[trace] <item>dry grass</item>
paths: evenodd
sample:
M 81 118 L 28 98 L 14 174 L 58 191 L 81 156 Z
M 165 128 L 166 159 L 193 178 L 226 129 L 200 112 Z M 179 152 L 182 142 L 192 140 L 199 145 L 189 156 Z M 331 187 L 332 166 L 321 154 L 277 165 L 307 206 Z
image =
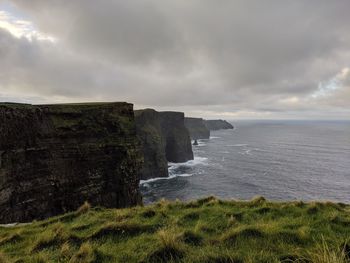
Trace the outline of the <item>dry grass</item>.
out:
M 345 249 L 345 245 L 342 247 L 330 248 L 329 244 L 322 238 L 322 242 L 317 244 L 314 250 L 308 251 L 308 260 L 314 263 L 349 263 L 350 259 L 347 257 Z
M 79 215 L 87 213 L 91 208 L 91 206 L 86 200 L 83 205 L 80 206 L 77 210 L 77 212 Z
M 69 263 L 90 263 L 95 262 L 96 258 L 96 253 L 94 248 L 88 241 L 87 243 L 83 243 L 80 247 L 77 253 L 73 255 L 74 256 L 70 259 Z

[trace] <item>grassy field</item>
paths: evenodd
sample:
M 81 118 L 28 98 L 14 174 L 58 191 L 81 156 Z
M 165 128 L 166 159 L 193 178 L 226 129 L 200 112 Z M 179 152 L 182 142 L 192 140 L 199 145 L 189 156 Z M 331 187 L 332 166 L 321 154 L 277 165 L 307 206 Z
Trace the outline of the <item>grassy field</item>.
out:
M 350 206 L 338 203 L 313 203 L 294 202 L 280 203 L 270 202 L 261 197 L 248 201 L 224 201 L 211 197 L 186 203 L 161 201 L 151 206 L 126 209 L 114 209 L 90 208 L 88 204 L 83 205 L 78 211 L 27 225 L 8 228 L 0 227 L 0 262 L 142 262 L 196 262 L 200 263 L 211 262 L 313 262 L 318 263 L 329 262 L 349 262 L 350 246 L 346 244 L 350 241 Z

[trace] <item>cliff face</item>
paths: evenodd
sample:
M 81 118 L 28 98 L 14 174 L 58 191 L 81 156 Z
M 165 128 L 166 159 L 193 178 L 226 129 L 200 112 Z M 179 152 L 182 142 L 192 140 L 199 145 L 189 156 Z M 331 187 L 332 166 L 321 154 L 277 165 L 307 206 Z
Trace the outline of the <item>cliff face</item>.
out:
M 168 162 L 185 162 L 193 159 L 193 155 L 191 143 L 188 131 L 184 125 L 184 114 L 179 112 L 160 112 L 150 109 L 141 110 L 135 111 L 135 117 L 137 130 L 137 134 L 142 144 L 145 161 L 141 173 L 140 177 L 144 180 L 157 177 L 168 177 Z
M 160 118 L 163 135 L 165 137 L 166 145 L 165 151 L 166 155 L 168 161 L 178 163 L 185 162 L 189 160 L 193 160 L 194 156 L 193 155 L 191 142 L 189 133 L 184 123 L 184 113 L 180 112 L 159 112 Z
M 136 137 L 133 110 L 132 104 L 122 103 L 108 103 L 104 104 L 87 104 L 43 105 L 37 106 L 18 104 L 0 104 L 0 223 L 6 223 L 18 221 L 23 222 L 44 218 L 77 209 L 84 201 L 88 201 L 93 205 L 99 205 L 107 207 L 129 207 L 140 203 L 141 199 L 138 186 L 139 182 L 138 174 L 142 164 L 142 158 L 138 141 Z
M 166 157 L 165 151 L 166 143 L 165 138 L 162 134 L 162 129 L 160 124 L 159 113 L 152 109 L 146 109 L 144 110 L 139 110 L 135 111 L 135 116 L 137 136 L 141 142 L 143 151 L 144 158 L 144 162 L 143 166 L 141 170 L 141 179 L 145 180 L 147 179 L 161 177 L 168 177 L 168 163 Z
M 186 117 L 185 120 L 185 125 L 188 130 L 190 134 L 190 137 L 195 140 L 198 139 L 209 139 L 210 137 L 210 132 L 208 128 L 206 127 L 205 122 L 202 118 L 190 118 Z
M 231 124 L 224 120 L 206 120 L 205 123 L 206 127 L 210 130 L 230 129 L 232 129 L 234 128 Z

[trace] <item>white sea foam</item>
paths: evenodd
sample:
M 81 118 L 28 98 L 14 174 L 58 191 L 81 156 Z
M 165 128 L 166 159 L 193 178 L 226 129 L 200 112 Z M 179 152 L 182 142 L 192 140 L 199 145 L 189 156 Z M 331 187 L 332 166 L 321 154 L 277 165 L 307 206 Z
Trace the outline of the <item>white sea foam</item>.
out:
M 14 223 L 4 224 L 0 224 L 0 227 L 4 228 L 8 228 L 20 226 L 23 226 L 31 224 L 32 223 L 20 223 L 16 222 Z
M 195 145 L 194 145 L 194 141 L 191 142 L 191 144 L 196 147 L 200 147 L 208 145 L 204 142 L 207 141 L 207 140 L 202 139 L 198 139 L 197 142 L 199 144 Z
M 222 137 L 210 136 L 210 139 L 218 139 Z
M 169 176 L 167 177 L 163 177 L 153 178 L 146 180 L 140 180 L 140 185 L 146 186 L 147 187 L 149 182 L 150 183 L 161 180 L 169 180 L 178 177 L 188 177 L 194 175 L 191 173 L 176 173 L 176 169 L 186 168 L 186 167 L 190 168 L 197 165 L 204 165 L 208 164 L 206 162 L 208 158 L 195 156 L 194 159 L 183 163 L 168 163 L 169 167 L 168 169 L 169 171 Z
M 235 144 L 231 145 L 227 145 L 227 147 L 245 147 L 249 145 L 247 144 Z
M 189 177 L 193 175 L 194 174 L 183 173 L 185 174 L 169 174 L 169 176 L 167 177 L 163 177 L 153 178 L 146 180 L 140 180 L 140 185 L 146 186 L 146 187 L 150 186 L 147 184 L 157 181 L 164 180 L 168 180 L 172 179 L 176 177 Z
M 208 158 L 204 157 L 195 156 L 194 159 L 195 160 L 190 160 L 186 162 L 180 163 L 169 163 L 169 169 L 175 169 L 183 166 L 184 167 L 191 167 L 197 165 L 201 165 L 199 164 L 205 165 Z

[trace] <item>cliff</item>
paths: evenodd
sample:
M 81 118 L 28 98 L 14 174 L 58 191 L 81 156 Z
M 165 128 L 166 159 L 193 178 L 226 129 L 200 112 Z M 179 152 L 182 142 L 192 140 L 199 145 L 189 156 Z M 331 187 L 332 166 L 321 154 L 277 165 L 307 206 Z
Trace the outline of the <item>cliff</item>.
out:
M 161 112 L 159 113 L 163 135 L 165 137 L 166 143 L 165 151 L 167 159 L 170 162 L 178 163 L 185 162 L 194 158 L 192 150 L 191 142 L 189 133 L 184 123 L 184 113 L 180 112 L 172 112 L 168 111 L 166 112 Z
M 168 177 L 168 162 L 173 162 L 177 163 L 181 162 L 185 162 L 193 159 L 193 153 L 189 134 L 184 124 L 184 113 L 178 112 L 160 112 L 150 109 L 141 110 L 135 111 L 135 115 L 137 134 L 141 142 L 145 159 L 143 167 L 141 171 L 141 179 L 145 180 L 146 179 L 158 177 Z
M 206 127 L 205 122 L 202 118 L 192 118 L 186 117 L 185 120 L 185 125 L 188 130 L 190 134 L 191 139 L 195 140 L 198 139 L 209 139 L 210 137 L 210 132 L 208 128 Z
M 231 124 L 224 120 L 206 120 L 205 122 L 206 126 L 209 130 L 213 130 L 228 129 L 232 129 L 234 128 Z
M 135 111 L 135 117 L 137 136 L 141 142 L 143 151 L 144 159 L 144 163 L 141 170 L 141 179 L 145 180 L 150 178 L 167 177 L 168 175 L 168 164 L 165 152 L 166 143 L 165 138 L 162 133 L 162 129 L 160 124 L 159 113 L 152 109 L 147 109 L 143 110 L 139 110 Z
M 138 174 L 142 164 L 142 158 L 138 141 L 136 135 L 132 103 L 99 103 L 92 104 L 40 105 L 40 106 L 17 104 L 0 104 L 0 223 L 7 223 L 17 221 L 21 222 L 44 218 L 76 209 L 85 201 L 89 201 L 93 205 L 99 205 L 107 207 L 127 207 L 139 204 L 141 200 L 138 186 L 139 182 Z

